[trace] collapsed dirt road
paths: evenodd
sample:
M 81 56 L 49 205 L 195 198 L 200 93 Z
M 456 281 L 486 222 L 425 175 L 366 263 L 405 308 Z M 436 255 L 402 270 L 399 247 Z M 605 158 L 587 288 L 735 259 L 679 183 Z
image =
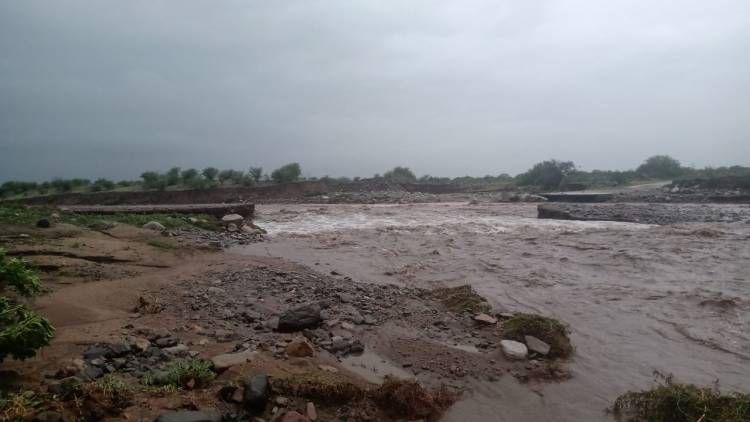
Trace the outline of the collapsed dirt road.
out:
M 745 316 L 750 309 L 747 265 L 750 260 L 750 225 L 743 223 L 689 223 L 660 226 L 624 223 L 536 220 L 536 206 L 520 204 L 417 204 L 408 205 L 265 205 L 257 208 L 257 223 L 269 231 L 270 241 L 231 249 L 231 254 L 282 257 L 325 273 L 340 274 L 361 282 L 398 283 L 409 286 L 429 288 L 470 284 L 498 310 L 540 313 L 569 323 L 576 352 L 569 366 L 573 378 L 556 384 L 522 385 L 509 376 L 496 382 L 474 381 L 471 391 L 444 416 L 447 421 L 529 420 L 584 421 L 602 421 L 610 417 L 604 411 L 623 391 L 649 387 L 654 371 L 670 373 L 683 382 L 709 384 L 718 380 L 722 388 L 741 390 L 750 389 L 750 320 Z

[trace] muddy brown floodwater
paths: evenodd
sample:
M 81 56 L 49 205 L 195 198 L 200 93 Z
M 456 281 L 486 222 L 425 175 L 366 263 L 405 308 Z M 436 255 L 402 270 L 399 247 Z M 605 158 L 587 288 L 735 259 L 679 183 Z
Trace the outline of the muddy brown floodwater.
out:
M 326 273 L 335 271 L 360 282 L 409 284 L 429 288 L 470 284 L 499 310 L 534 312 L 558 318 L 570 324 L 576 352 L 569 364 L 573 377 L 561 383 L 521 384 L 508 375 L 495 382 L 471 381 L 469 391 L 442 419 L 446 421 L 599 421 L 611 419 L 605 410 L 621 392 L 650 387 L 654 371 L 672 375 L 681 382 L 709 384 L 718 380 L 722 389 L 750 391 L 750 225 L 746 223 L 718 224 L 697 223 L 663 226 L 622 223 L 537 220 L 535 204 L 492 204 L 474 205 L 441 203 L 406 205 L 267 205 L 259 206 L 257 223 L 269 231 L 270 241 L 233 249 L 232 253 L 283 257 Z

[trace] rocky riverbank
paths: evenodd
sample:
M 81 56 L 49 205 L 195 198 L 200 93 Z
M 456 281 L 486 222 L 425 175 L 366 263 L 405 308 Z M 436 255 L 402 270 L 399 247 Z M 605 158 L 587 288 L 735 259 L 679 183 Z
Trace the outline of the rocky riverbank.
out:
M 538 205 L 538 218 L 544 218 L 566 220 L 595 221 L 613 221 L 660 225 L 686 223 L 750 223 L 750 206 L 746 205 L 688 204 L 675 205 L 665 204 L 632 204 L 628 203 L 584 204 L 555 203 Z

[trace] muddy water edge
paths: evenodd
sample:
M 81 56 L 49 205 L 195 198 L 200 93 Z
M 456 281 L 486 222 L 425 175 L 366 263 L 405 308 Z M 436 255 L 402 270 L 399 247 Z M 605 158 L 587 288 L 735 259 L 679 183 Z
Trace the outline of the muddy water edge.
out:
M 692 223 L 658 226 L 625 223 L 537 220 L 534 204 L 488 204 L 474 205 L 441 203 L 397 205 L 259 205 L 257 223 L 268 230 L 270 241 L 231 249 L 230 254 L 282 257 L 320 271 L 351 277 L 355 282 L 406 284 L 430 289 L 469 283 L 498 310 L 539 313 L 568 322 L 576 351 L 568 366 L 573 378 L 559 383 L 521 384 L 508 375 L 496 382 L 470 381 L 467 393 L 443 418 L 447 421 L 598 421 L 611 419 L 606 410 L 618 395 L 628 390 L 650 387 L 655 371 L 672 375 L 681 382 L 708 384 L 718 381 L 721 389 L 750 391 L 750 288 L 747 269 L 750 265 L 750 226 L 746 223 Z

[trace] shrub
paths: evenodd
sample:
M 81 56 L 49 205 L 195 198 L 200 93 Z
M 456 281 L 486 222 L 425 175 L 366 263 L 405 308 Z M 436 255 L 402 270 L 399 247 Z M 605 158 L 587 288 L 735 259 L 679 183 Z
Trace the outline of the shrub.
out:
M 99 178 L 92 183 L 89 189 L 93 192 L 95 192 L 111 190 L 115 188 L 115 183 L 107 179 Z
M 212 181 L 216 178 L 219 172 L 218 168 L 212 167 L 207 167 L 203 169 L 202 174 L 207 180 Z
M 617 419 L 622 421 L 677 422 L 693 422 L 697 421 L 714 422 L 733 422 L 750 420 L 750 394 L 732 393 L 722 394 L 717 387 L 709 388 L 686 384 L 674 383 L 671 376 L 663 377 L 663 382 L 657 381 L 656 385 L 648 390 L 627 392 L 616 399 L 612 410 Z
M 184 169 L 181 173 L 181 177 L 182 183 L 187 184 L 188 184 L 194 180 L 194 179 L 198 178 L 199 174 L 197 170 L 193 168 L 185 170 Z
M 516 177 L 518 184 L 522 186 L 536 186 L 544 190 L 557 189 L 565 177 L 575 172 L 575 164 L 571 161 L 566 161 L 548 160 L 536 164 L 526 172 L 521 174 Z
M 263 175 L 262 167 L 250 167 L 248 173 L 250 176 L 256 183 L 260 181 Z
M 407 167 L 402 167 L 398 166 L 393 169 L 383 174 L 384 178 L 390 181 L 398 183 L 416 183 L 417 179 L 413 172 Z
M 573 349 L 568 336 L 568 328 L 558 320 L 537 315 L 520 313 L 502 324 L 504 337 L 513 340 L 521 342 L 525 342 L 525 335 L 533 336 L 545 342 L 550 346 L 549 357 L 566 357 L 573 353 Z
M 679 161 L 667 155 L 657 155 L 647 158 L 645 162 L 638 167 L 636 171 L 643 176 L 651 178 L 674 178 L 679 176 L 684 172 Z
M 389 375 L 385 377 L 384 382 L 375 393 L 376 402 L 393 414 L 411 419 L 430 418 L 435 418 L 455 401 L 456 397 L 444 385 L 433 391 L 429 391 L 423 387 L 415 380 L 402 380 Z
M 20 360 L 35 356 L 37 350 L 42 347 L 48 345 L 54 334 L 54 330 L 50 323 L 35 312 L 7 297 L 0 297 L 0 363 L 9 355 Z M 5 251 L 0 249 L 0 291 L 13 290 L 21 297 L 29 297 L 41 291 L 41 283 L 32 269 L 24 262 L 15 258 L 6 259 Z
M 298 180 L 301 173 L 301 166 L 297 163 L 289 163 L 275 170 L 271 174 L 271 178 L 274 182 L 279 183 L 284 183 L 293 182 Z
M 146 374 L 143 379 L 143 383 L 147 385 L 153 385 L 172 386 L 180 388 L 189 388 L 202 387 L 207 385 L 214 379 L 215 375 L 212 369 L 212 363 L 203 359 L 191 359 L 179 360 L 171 364 L 163 374 L 151 373 Z
M 176 185 L 180 183 L 180 175 L 181 171 L 180 167 L 171 167 L 167 172 L 165 176 L 166 176 L 166 182 L 168 186 L 172 186 Z
M 162 190 L 166 189 L 167 185 L 167 177 L 163 175 L 153 171 L 148 171 L 141 174 L 141 177 L 143 181 L 143 185 L 144 189 L 149 189 Z

